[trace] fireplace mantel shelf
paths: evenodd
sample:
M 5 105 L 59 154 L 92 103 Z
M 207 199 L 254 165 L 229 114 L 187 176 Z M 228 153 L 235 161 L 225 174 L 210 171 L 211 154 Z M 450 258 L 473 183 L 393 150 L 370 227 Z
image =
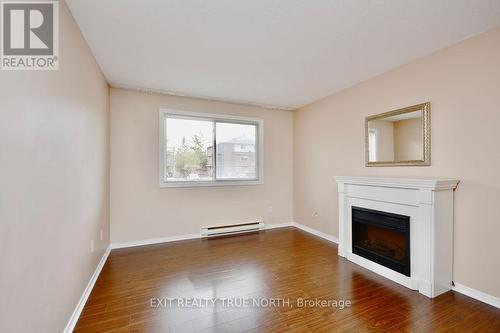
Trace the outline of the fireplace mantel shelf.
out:
M 339 219 L 339 255 L 351 261 L 429 297 L 435 297 L 451 289 L 453 265 L 453 195 L 460 180 L 447 178 L 402 178 L 358 176 L 338 176 L 334 178 L 338 185 Z M 411 275 L 407 276 L 353 253 L 352 244 L 352 211 L 353 207 L 363 208 L 383 212 L 402 215 L 410 217 L 410 257 Z
M 460 181 L 456 179 L 442 178 L 409 178 L 387 177 L 354 176 L 337 176 L 333 179 L 338 183 L 361 185 L 369 185 L 402 188 L 420 189 L 443 190 L 455 189 Z

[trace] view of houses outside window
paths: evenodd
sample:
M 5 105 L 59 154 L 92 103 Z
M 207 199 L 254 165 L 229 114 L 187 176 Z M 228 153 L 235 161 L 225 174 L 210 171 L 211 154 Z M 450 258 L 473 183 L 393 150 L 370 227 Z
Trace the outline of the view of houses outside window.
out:
M 167 117 L 165 124 L 166 136 L 165 165 L 165 181 L 212 181 L 216 179 L 221 180 L 253 180 L 258 178 L 256 153 L 257 149 L 256 141 L 258 128 L 256 124 L 244 124 L 213 120 L 190 118 Z
M 216 179 L 257 179 L 256 168 L 256 151 L 255 147 L 256 129 L 256 125 L 225 123 L 216 123 L 216 130 L 217 135 L 216 142 Z

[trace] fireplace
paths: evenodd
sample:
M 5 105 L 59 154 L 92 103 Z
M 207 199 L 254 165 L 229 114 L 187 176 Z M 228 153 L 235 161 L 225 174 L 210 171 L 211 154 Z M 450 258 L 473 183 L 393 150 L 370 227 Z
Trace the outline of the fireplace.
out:
M 352 253 L 363 257 L 409 277 L 410 275 L 410 217 L 406 216 L 363 208 L 352 206 Z
M 339 234 L 338 255 L 350 261 L 404 286 L 432 298 L 451 290 L 453 277 L 453 214 L 454 192 L 460 180 L 435 178 L 391 178 L 360 176 L 338 176 L 334 178 L 338 184 Z M 401 215 L 390 214 L 385 212 L 393 212 Z M 374 229 L 378 229 L 378 233 L 374 234 Z

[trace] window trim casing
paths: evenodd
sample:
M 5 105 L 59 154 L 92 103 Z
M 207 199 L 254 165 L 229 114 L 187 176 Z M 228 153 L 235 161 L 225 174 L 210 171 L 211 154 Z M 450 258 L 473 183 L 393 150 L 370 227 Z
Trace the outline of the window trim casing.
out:
M 238 116 L 230 114 L 218 113 L 212 113 L 185 111 L 166 108 L 160 108 L 159 113 L 159 164 L 159 184 L 160 188 L 193 187 L 233 186 L 258 185 L 264 184 L 264 120 L 260 118 Z M 181 118 L 188 118 L 193 117 L 208 120 L 233 123 L 250 124 L 248 123 L 257 124 L 257 143 L 256 147 L 257 151 L 257 179 L 246 180 L 242 179 L 216 179 L 216 177 L 210 181 L 167 181 L 164 179 L 166 144 L 166 137 L 165 120 L 168 114 Z M 214 149 L 214 161 L 216 157 L 216 149 Z M 216 167 L 214 162 L 214 173 Z M 216 139 L 214 135 L 214 143 Z

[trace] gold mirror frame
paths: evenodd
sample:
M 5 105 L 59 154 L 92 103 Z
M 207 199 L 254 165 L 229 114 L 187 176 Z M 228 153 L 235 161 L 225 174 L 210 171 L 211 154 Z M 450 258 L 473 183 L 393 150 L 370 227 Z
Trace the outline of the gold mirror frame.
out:
M 431 166 L 431 132 L 430 128 L 431 124 L 430 113 L 430 102 L 420 104 L 371 116 L 365 117 L 365 159 L 367 167 L 386 166 Z M 368 122 L 375 120 L 380 120 L 384 118 L 412 112 L 421 110 L 423 113 L 423 160 L 392 161 L 369 162 Z

